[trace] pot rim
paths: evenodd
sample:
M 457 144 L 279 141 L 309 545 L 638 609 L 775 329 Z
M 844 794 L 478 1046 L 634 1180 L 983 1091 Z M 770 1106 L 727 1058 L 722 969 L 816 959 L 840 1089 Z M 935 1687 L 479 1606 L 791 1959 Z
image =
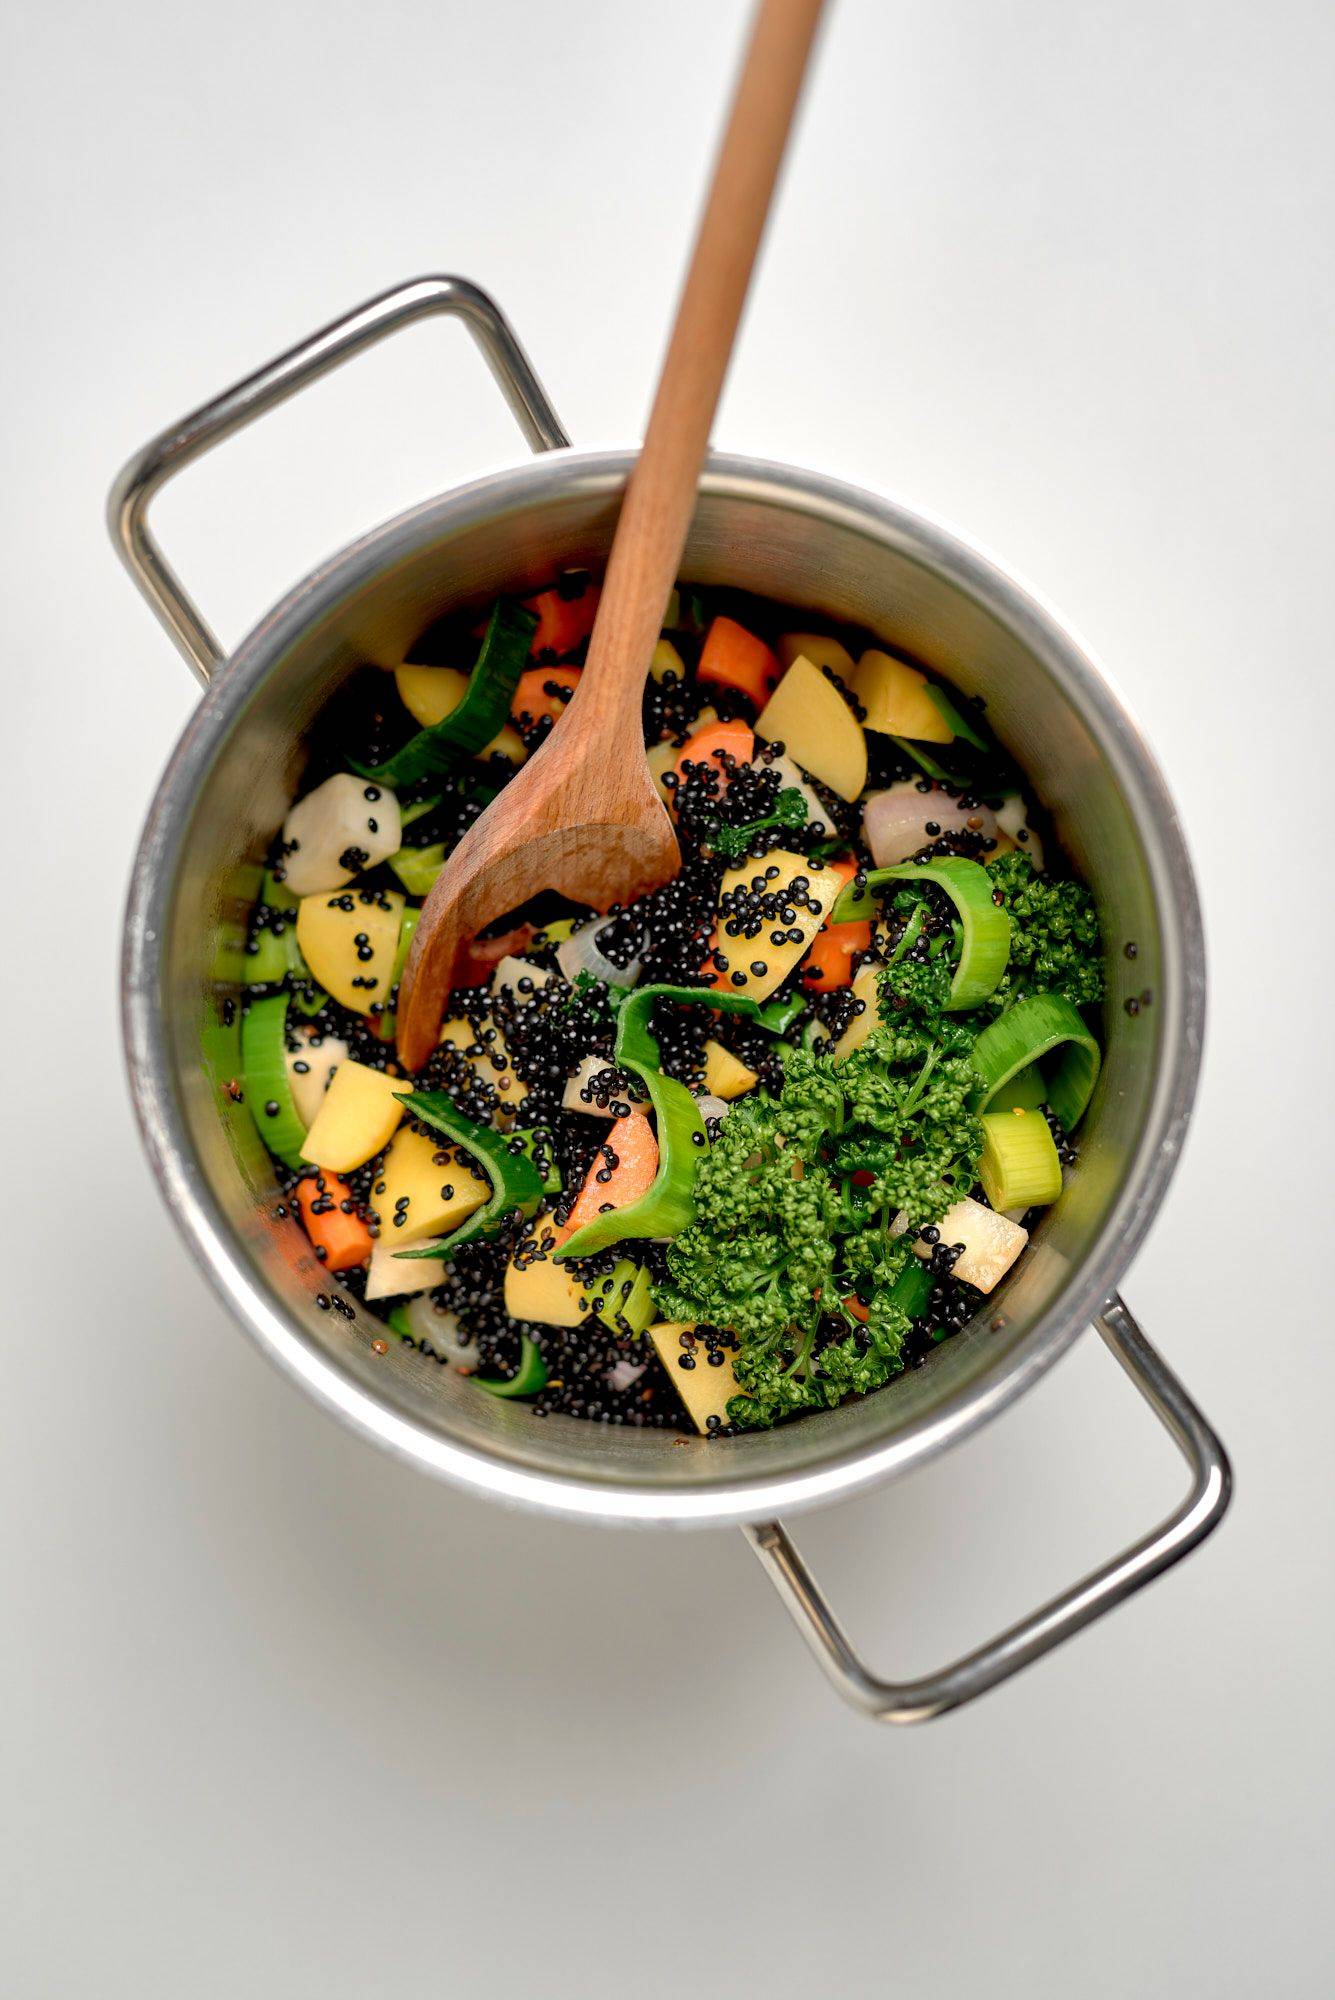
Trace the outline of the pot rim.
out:
M 779 462 L 712 453 L 700 484 L 710 494 L 790 506 L 937 565 L 1039 652 L 1059 655 L 1146 840 L 1146 857 L 1163 923 L 1164 987 L 1175 1003 L 1162 1009 L 1155 1086 L 1137 1152 L 1091 1252 L 1011 1354 L 1007 1367 L 964 1383 L 948 1405 L 885 1439 L 855 1446 L 815 1467 L 686 1487 L 623 1484 L 528 1468 L 444 1437 L 373 1396 L 341 1372 L 276 1305 L 243 1255 L 195 1159 L 176 1099 L 158 1002 L 160 964 L 183 825 L 238 703 L 243 702 L 302 630 L 391 560 L 471 519 L 479 507 L 510 512 L 557 485 L 565 492 L 616 492 L 637 455 L 624 449 L 552 452 L 482 477 L 394 516 L 322 563 L 262 617 L 211 683 L 180 737 L 154 795 L 133 865 L 123 934 L 122 1015 L 127 1066 L 137 1122 L 164 1199 L 197 1264 L 263 1354 L 349 1427 L 412 1464 L 485 1497 L 567 1518 L 619 1525 L 711 1527 L 752 1523 L 845 1499 L 922 1463 L 994 1418 L 1038 1379 L 1091 1322 L 1145 1237 L 1180 1156 L 1199 1074 L 1205 1003 L 1204 943 L 1199 903 L 1186 842 L 1170 793 L 1137 722 L 1089 651 L 1047 602 L 983 549 L 927 513 L 832 478 Z

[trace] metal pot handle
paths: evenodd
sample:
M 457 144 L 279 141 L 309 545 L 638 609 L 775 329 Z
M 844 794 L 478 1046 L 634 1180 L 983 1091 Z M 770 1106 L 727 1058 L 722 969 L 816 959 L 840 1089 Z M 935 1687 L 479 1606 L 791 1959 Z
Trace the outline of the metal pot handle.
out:
M 466 279 L 445 275 L 425 277 L 394 287 L 335 320 L 158 435 L 126 464 L 114 484 L 108 501 L 108 524 L 113 541 L 135 582 L 199 679 L 206 684 L 225 660 L 222 649 L 162 553 L 147 524 L 148 505 L 159 489 L 178 471 L 225 438 L 364 349 L 427 316 L 442 314 L 461 318 L 481 352 L 529 444 L 536 451 L 566 446 L 570 442 L 511 327 L 490 297 Z
M 897 1724 L 925 1721 L 970 1701 L 1023 1668 L 1113 1608 L 1189 1553 L 1219 1524 L 1231 1497 L 1231 1471 L 1223 1446 L 1181 1384 L 1148 1341 L 1118 1295 L 1112 1295 L 1095 1322 L 1102 1337 L 1185 1457 L 1192 1474 L 1191 1488 L 1180 1506 L 1155 1530 L 991 1641 L 941 1670 L 915 1680 L 897 1683 L 876 1678 L 858 1657 L 783 1526 L 776 1521 L 748 1526 L 744 1531 L 815 1656 L 842 1698 L 872 1719 Z

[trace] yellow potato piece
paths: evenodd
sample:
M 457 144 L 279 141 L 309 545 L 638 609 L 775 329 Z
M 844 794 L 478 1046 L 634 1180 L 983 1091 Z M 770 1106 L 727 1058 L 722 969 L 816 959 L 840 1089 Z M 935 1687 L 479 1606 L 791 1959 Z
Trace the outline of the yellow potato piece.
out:
M 495 1122 L 508 1127 L 527 1094 L 526 1088 L 515 1072 L 502 1031 L 489 1016 L 484 1015 L 476 1028 L 469 1019 L 461 1017 L 445 1021 L 437 1042 L 450 1044 L 461 1050 L 479 1077 L 495 1089 L 499 1100 Z
M 864 1003 L 862 1012 L 854 1016 L 835 1043 L 831 1052 L 834 1060 L 840 1060 L 862 1045 L 880 1023 L 878 981 L 882 967 L 875 963 L 867 963 L 859 970 L 852 983 L 853 996 Z
M 383 1236 L 375 1243 L 367 1269 L 366 1299 L 370 1301 L 400 1295 L 410 1295 L 432 1290 L 444 1282 L 447 1274 L 447 1262 L 437 1258 L 398 1259 L 395 1250 L 410 1247 Z M 416 1249 L 427 1247 L 423 1242 L 410 1246 Z
M 870 649 L 861 655 L 852 682 L 853 691 L 866 710 L 865 727 L 883 734 L 896 735 L 919 741 L 944 744 L 953 741 L 953 731 L 929 697 L 927 677 L 915 668 L 879 649 Z
M 726 989 L 762 1001 L 778 987 L 805 954 L 828 915 L 843 883 L 835 871 L 814 867 L 805 856 L 777 848 L 758 860 L 749 860 L 726 873 L 721 884 L 719 915 L 712 946 L 721 951 L 728 962 L 721 978 Z M 729 936 L 726 927 L 735 912 L 725 907 L 732 892 L 760 881 L 762 893 L 770 903 L 798 876 L 806 878 L 811 906 L 788 903 L 772 916 L 763 919 L 755 936 Z M 766 880 L 767 869 L 778 866 L 780 875 Z M 796 941 L 786 936 L 791 929 L 800 933 Z M 772 941 L 779 932 L 786 934 L 778 945 Z M 744 975 L 740 983 L 733 981 L 735 972 Z M 751 969 L 756 963 L 764 968 L 760 974 Z
M 650 677 L 657 682 L 671 676 L 682 682 L 685 678 L 685 666 L 680 652 L 670 640 L 660 639 L 655 645 L 650 666 Z
M 964 1244 L 964 1250 L 953 1266 L 953 1275 L 984 1293 L 990 1293 L 1015 1262 L 1028 1241 L 1028 1232 L 1016 1223 L 966 1196 L 950 1207 L 937 1225 L 940 1243 L 949 1245 Z M 933 1248 L 918 1237 L 911 1246 L 920 1258 L 930 1258 Z
M 705 1067 L 704 1072 L 704 1085 L 706 1093 L 727 1101 L 735 1099 L 754 1087 L 758 1080 L 757 1073 L 711 1037 L 704 1044 Z
M 388 1144 L 405 1112 L 395 1095 L 409 1087 L 402 1078 L 393 1077 L 347 1058 L 338 1065 L 302 1147 L 302 1157 L 320 1167 L 343 1174 L 365 1163 Z
M 396 687 L 405 705 L 421 727 L 430 727 L 443 720 L 458 706 L 467 690 L 470 676 L 458 669 L 405 663 L 395 671 Z M 514 764 L 523 763 L 527 754 L 522 739 L 512 725 L 506 723 L 492 740 L 477 755 L 483 758 L 498 753 Z
M 567 1266 L 555 1262 L 550 1251 L 556 1247 L 556 1234 L 549 1215 L 539 1213 L 506 1270 L 503 1293 L 505 1310 L 514 1319 L 561 1327 L 577 1327 L 589 1314 L 589 1305 L 584 1289 Z M 551 1242 L 542 1248 L 545 1235 Z
M 702 1434 L 708 1433 L 710 1415 L 718 1418 L 721 1425 L 727 1425 L 727 1401 L 739 1392 L 732 1361 L 736 1338 L 725 1334 L 721 1348 L 716 1342 L 713 1351 L 722 1355 L 717 1364 L 709 1362 L 710 1349 L 702 1336 L 690 1347 L 682 1346 L 681 1335 L 696 1332 L 693 1323 L 659 1322 L 648 1327 L 648 1336 L 696 1428 Z M 681 1366 L 683 1356 L 695 1364 L 688 1369 Z
M 837 687 L 804 654 L 793 661 L 755 723 L 755 733 L 768 741 L 780 742 L 797 764 L 849 802 L 858 798 L 867 783 L 867 749 L 864 730 Z
M 812 633 L 793 632 L 780 635 L 774 650 L 784 666 L 789 668 L 798 657 L 805 657 L 818 668 L 829 667 L 847 685 L 851 683 L 854 670 L 854 661 L 847 648 L 834 638 Z
M 442 1135 L 431 1136 L 406 1126 L 395 1134 L 382 1169 L 372 1185 L 371 1203 L 378 1217 L 382 1241 L 392 1241 L 405 1248 L 425 1237 L 446 1236 L 489 1200 L 493 1189 L 459 1154 L 459 1149 Z M 451 1155 L 444 1164 L 437 1163 L 439 1154 Z
M 373 1003 L 385 1004 L 389 997 L 405 899 L 399 892 L 347 888 L 301 898 L 297 915 L 297 943 L 314 978 L 337 1001 L 355 1013 L 368 1014 Z

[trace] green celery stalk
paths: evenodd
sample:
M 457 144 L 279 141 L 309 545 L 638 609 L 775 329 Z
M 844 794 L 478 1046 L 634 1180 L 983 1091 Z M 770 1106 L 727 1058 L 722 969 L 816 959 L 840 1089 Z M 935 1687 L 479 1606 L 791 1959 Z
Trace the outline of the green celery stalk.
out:
M 251 1000 L 241 1025 L 241 1051 L 245 1099 L 260 1137 L 275 1156 L 293 1170 L 303 1167 L 302 1151 L 307 1129 L 297 1111 L 291 1093 L 285 1062 L 288 995 L 284 993 Z M 270 1103 L 276 1107 L 272 1115 L 265 1109 Z
M 1017 1002 L 979 1035 L 970 1053 L 981 1080 L 976 1105 L 981 1113 L 989 1109 L 1003 1088 L 1032 1064 L 1041 1064 L 1045 1097 L 1066 1132 L 1072 1131 L 1085 1111 L 1098 1077 L 1101 1061 L 1100 1045 L 1075 1008 L 1059 994 L 1040 993 Z
M 871 917 L 875 911 L 875 892 L 890 881 L 922 881 L 935 883 L 950 897 L 959 916 L 961 929 L 960 954 L 952 980 L 947 1006 L 951 1012 L 975 1007 L 995 990 L 1006 970 L 1010 950 L 1011 922 L 1004 909 L 993 903 L 991 881 L 984 866 L 963 857 L 950 856 L 919 864 L 911 863 L 869 870 L 863 890 L 851 881 L 837 899 L 829 917 L 832 924 Z
M 463 1117 L 445 1093 L 408 1091 L 395 1094 L 411 1115 L 456 1142 L 475 1159 L 493 1188 L 490 1199 L 447 1237 L 422 1248 L 395 1252 L 396 1257 L 407 1259 L 448 1257 L 467 1243 L 492 1237 L 508 1215 L 516 1211 L 526 1219 L 538 1209 L 544 1192 L 542 1177 L 524 1153 L 511 1153 L 506 1138 Z
M 515 1375 L 507 1380 L 492 1380 L 476 1376 L 470 1378 L 476 1387 L 499 1398 L 525 1397 L 537 1394 L 546 1384 L 549 1372 L 536 1343 L 528 1334 L 521 1334 L 521 1358 Z
M 985 1113 L 981 1119 L 984 1141 L 978 1176 L 991 1206 L 998 1212 L 1051 1204 L 1062 1191 L 1061 1164 L 1049 1125 L 1041 1111 L 1019 1108 Z
M 502 598 L 494 605 L 483 644 L 463 699 L 444 719 L 423 729 L 380 765 L 366 766 L 351 760 L 353 769 L 370 780 L 392 786 L 407 785 L 433 773 L 450 771 L 459 761 L 482 750 L 494 738 L 507 719 L 518 680 L 527 663 L 530 644 L 538 623 L 536 616 L 514 601 Z

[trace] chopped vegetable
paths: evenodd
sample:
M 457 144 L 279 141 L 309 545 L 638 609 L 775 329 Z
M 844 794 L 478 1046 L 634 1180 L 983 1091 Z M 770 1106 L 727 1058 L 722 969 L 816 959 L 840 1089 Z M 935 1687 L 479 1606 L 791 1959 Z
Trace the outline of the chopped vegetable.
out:
M 1029 1240 L 1026 1230 L 1001 1214 L 965 1196 L 952 1205 L 938 1221 L 935 1243 L 920 1238 L 912 1245 L 918 1257 L 926 1259 L 939 1255 L 937 1244 L 959 1252 L 952 1263 L 952 1273 L 985 1295 L 990 1293 L 1011 1268 Z
M 746 723 L 739 719 L 725 722 L 712 722 L 692 735 L 677 755 L 673 766 L 678 786 L 685 780 L 687 764 L 703 765 L 719 774 L 721 787 L 726 787 L 732 770 L 753 760 L 755 745 L 754 733 Z
M 749 861 L 725 873 L 720 889 L 717 920 L 705 965 L 715 989 L 759 1000 L 774 992 L 805 954 L 832 909 L 842 884 L 834 870 L 814 867 L 803 854 L 773 848 L 760 861 Z
M 532 613 L 511 601 L 499 598 L 491 614 L 482 648 L 462 699 L 439 722 L 424 728 L 384 762 L 369 768 L 353 763 L 362 775 L 379 783 L 400 786 L 437 772 L 448 772 L 461 759 L 482 750 L 502 728 L 537 625 Z
M 507 1380 L 497 1381 L 477 1375 L 472 1377 L 475 1386 L 494 1396 L 504 1398 L 534 1396 L 543 1388 L 549 1378 L 549 1372 L 536 1343 L 528 1334 L 521 1334 L 521 1356 L 515 1375 Z
M 296 941 L 312 975 L 334 999 L 354 1013 L 366 1014 L 373 1004 L 385 1004 L 391 991 L 405 899 L 394 891 L 349 888 L 302 898 L 296 919 Z
M 549 719 L 554 723 L 561 717 L 580 680 L 581 668 L 550 666 L 528 669 L 520 675 L 511 703 L 510 714 L 520 727 L 531 727 L 541 720 Z
M 789 668 L 757 720 L 755 733 L 768 741 L 780 743 L 800 766 L 846 801 L 857 800 L 865 787 L 867 776 L 867 747 L 863 728 L 837 683 L 804 657 L 797 658 Z
M 833 916 L 825 922 L 802 963 L 800 977 L 806 990 L 828 992 L 852 984 L 854 959 L 870 951 L 872 939 L 871 923 L 865 919 L 834 921 Z M 831 871 L 846 886 L 856 872 L 856 864 L 851 859 L 831 863 Z
M 732 1362 L 738 1347 L 734 1336 L 690 1322 L 660 1321 L 648 1327 L 648 1334 L 661 1362 L 698 1432 L 704 1436 L 727 1425 L 729 1401 L 739 1392 Z
M 1000 1212 L 1050 1204 L 1059 1197 L 1062 1187 L 1061 1164 L 1051 1130 L 1041 1111 L 1017 1106 L 1010 1110 L 988 1113 L 981 1117 L 984 1140 L 978 1175 L 991 1207 Z
M 1072 1004 L 1057 992 L 1047 992 L 1018 1001 L 979 1035 L 971 1050 L 973 1066 L 981 1082 L 976 1093 L 980 1110 L 988 1110 L 1004 1087 L 1032 1065 L 1041 1065 L 1046 1099 L 1066 1132 L 1074 1131 L 1088 1104 L 1100 1071 L 1100 1045 Z
M 537 658 L 547 653 L 565 655 L 580 646 L 592 631 L 600 595 L 599 586 L 587 581 L 575 594 L 568 594 L 570 584 L 556 586 L 538 593 L 524 600 L 525 608 L 535 619 L 530 648 L 532 656 Z
M 722 825 L 713 841 L 715 851 L 724 859 L 735 863 L 750 853 L 756 837 L 761 832 L 777 827 L 794 832 L 807 826 L 809 815 L 808 805 L 802 790 L 794 787 L 780 789 L 771 814 L 739 826 Z
M 341 1037 L 301 1023 L 294 1031 L 289 1021 L 285 1054 L 285 1064 L 288 1083 L 295 1109 L 304 1129 L 313 1122 L 320 1108 L 333 1073 L 349 1052 L 348 1043 Z
M 399 1250 L 428 1236 L 440 1238 L 455 1230 L 492 1198 L 491 1181 L 476 1172 L 458 1148 L 442 1147 L 441 1140 L 408 1124 L 396 1131 L 370 1195 L 382 1238 Z
M 339 889 L 359 874 L 389 858 L 401 845 L 401 824 L 398 800 L 393 790 L 349 773 L 334 774 L 292 806 L 284 823 L 282 841 L 285 890 L 296 898 Z
M 758 708 L 763 707 L 780 677 L 780 665 L 774 654 L 766 644 L 731 618 L 719 616 L 711 623 L 702 648 L 697 678 L 736 690 L 750 697 Z
M 959 953 L 942 1006 L 951 1010 L 973 1009 L 992 994 L 1005 972 L 1011 943 L 1011 924 L 1004 910 L 995 904 L 990 876 L 978 863 L 959 857 L 947 857 L 920 864 L 875 869 L 868 874 L 863 889 L 849 883 L 836 903 L 833 915 L 837 923 L 872 913 L 875 893 L 890 882 L 926 882 L 944 891 L 955 907 L 960 925 Z M 902 991 L 902 975 L 892 982 Z
M 365 1163 L 386 1146 L 403 1117 L 397 1093 L 402 1089 L 402 1080 L 348 1058 L 337 1066 L 320 1109 L 302 1143 L 301 1157 L 321 1167 L 343 1174 Z
M 864 839 L 878 868 L 903 863 L 943 835 L 965 833 L 976 835 L 981 843 L 997 838 L 996 816 L 979 802 L 962 803 L 949 793 L 910 778 L 868 795 L 863 810 Z
M 786 632 L 777 640 L 776 651 L 784 668 L 790 667 L 797 658 L 804 657 L 819 669 L 830 668 L 846 686 L 851 686 L 855 670 L 853 659 L 846 646 L 833 637 L 807 632 Z
M 369 1260 L 375 1245 L 369 1227 L 357 1211 L 356 1203 L 345 1181 L 335 1172 L 322 1172 L 299 1180 L 293 1192 L 302 1223 L 323 1268 L 332 1273 L 358 1268 Z
M 875 647 L 861 654 L 853 679 L 853 690 L 866 711 L 865 726 L 879 734 L 943 744 L 953 741 L 956 731 L 943 717 L 932 698 L 931 686 L 923 672 Z
M 515 1152 L 502 1136 L 472 1123 L 457 1110 L 450 1098 L 439 1092 L 408 1091 L 400 1094 L 399 1100 L 412 1117 L 438 1131 L 473 1156 L 490 1184 L 490 1198 L 463 1221 L 441 1247 L 451 1255 L 468 1243 L 484 1240 L 495 1234 L 512 1215 L 531 1216 L 539 1206 L 544 1192 L 542 1176 L 523 1151 Z M 410 1250 L 397 1252 L 399 1258 L 410 1258 L 424 1253 Z
M 283 1164 L 295 1170 L 303 1164 L 302 1146 L 306 1137 L 306 1123 L 298 1111 L 290 1085 L 286 1059 L 288 995 L 282 994 L 252 999 L 241 1024 L 241 1053 L 245 1085 L 245 1099 L 262 1140 Z
M 1000 856 L 987 870 L 993 891 L 1002 897 L 1012 926 L 1011 956 L 1007 975 L 997 990 L 993 1004 L 1003 1008 L 1024 994 L 1043 992 L 1057 993 L 1076 1008 L 1095 1005 L 1103 998 L 1104 982 L 1098 923 L 1092 897 L 1082 883 L 1039 875 L 1024 852 Z
M 706 1039 L 704 1047 L 705 1062 L 704 1083 L 706 1092 L 726 1102 L 736 1099 L 754 1087 L 758 1081 L 757 1073 L 714 1039 Z
M 563 1256 L 587 1256 L 628 1235 L 657 1233 L 648 1228 L 625 1227 L 626 1215 L 618 1216 L 617 1211 L 636 1211 L 638 1219 L 648 1222 L 652 1218 L 638 1217 L 639 1205 L 655 1184 L 659 1166 L 659 1148 L 653 1127 L 643 1112 L 635 1109 L 626 1118 L 617 1120 L 609 1137 L 599 1145 L 569 1216 L 557 1231 Z M 677 1084 L 690 1107 L 694 1114 L 694 1100 Z M 679 1192 L 689 1195 L 689 1173 Z

